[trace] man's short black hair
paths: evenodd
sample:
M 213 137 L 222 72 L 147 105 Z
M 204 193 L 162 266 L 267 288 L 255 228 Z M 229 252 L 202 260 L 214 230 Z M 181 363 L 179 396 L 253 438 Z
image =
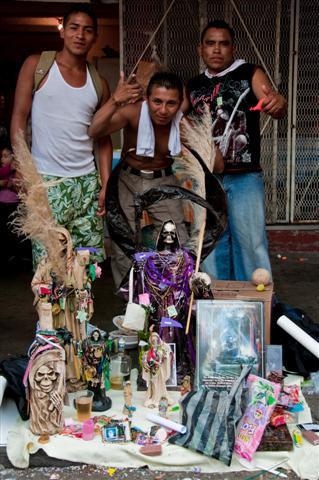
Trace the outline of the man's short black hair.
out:
M 179 92 L 179 96 L 181 101 L 183 100 L 183 95 L 184 89 L 182 80 L 175 74 L 171 72 L 158 72 L 153 75 L 150 80 L 147 87 L 146 93 L 148 98 L 151 94 L 154 86 L 163 87 L 167 89 L 174 89 Z
M 233 45 L 235 41 L 235 33 L 233 29 L 226 21 L 222 20 L 213 20 L 215 21 L 210 21 L 203 30 L 201 34 L 201 44 L 202 44 L 206 33 L 209 29 L 213 28 L 220 29 L 224 29 L 228 31 L 231 37 Z
M 93 27 L 96 34 L 97 32 L 98 26 L 97 21 L 97 17 L 91 5 L 87 3 L 73 3 L 69 8 L 65 14 L 63 18 L 63 26 L 65 27 L 68 21 L 70 16 L 73 14 L 79 13 L 83 13 L 87 15 L 91 18 L 93 22 Z

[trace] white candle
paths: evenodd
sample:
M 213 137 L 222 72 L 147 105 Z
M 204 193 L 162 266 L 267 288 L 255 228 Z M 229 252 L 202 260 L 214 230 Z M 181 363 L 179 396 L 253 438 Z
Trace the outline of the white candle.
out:
M 277 320 L 277 324 L 282 328 L 296 340 L 300 343 L 314 355 L 319 359 L 319 343 L 302 329 L 293 322 L 287 317 L 284 315 Z

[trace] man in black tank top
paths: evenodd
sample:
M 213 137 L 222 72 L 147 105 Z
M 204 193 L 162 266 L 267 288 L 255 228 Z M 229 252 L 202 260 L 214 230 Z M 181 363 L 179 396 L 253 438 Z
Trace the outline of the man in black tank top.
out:
M 216 278 L 223 280 L 250 280 L 253 272 L 256 268 L 264 268 L 271 272 L 265 225 L 264 190 L 260 161 L 260 141 L 259 110 L 251 110 L 262 98 L 261 105 L 262 110 L 273 118 L 279 118 L 286 114 L 286 100 L 273 89 L 267 76 L 260 67 L 247 63 L 243 60 L 234 60 L 235 47 L 233 30 L 225 21 L 217 20 L 208 24 L 201 34 L 200 54 L 207 68 L 205 72 L 189 81 L 187 89 L 191 113 L 201 116 L 205 103 L 210 108 L 213 126 L 212 133 L 215 142 L 222 152 L 225 166 L 223 175 L 219 177 L 227 194 L 228 216 L 228 227 L 216 248 L 203 264 L 204 270 Z

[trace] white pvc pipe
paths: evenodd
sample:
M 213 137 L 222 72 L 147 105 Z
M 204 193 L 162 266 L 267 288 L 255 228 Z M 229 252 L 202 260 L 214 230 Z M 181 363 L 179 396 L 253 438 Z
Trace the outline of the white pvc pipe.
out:
M 277 324 L 296 340 L 301 344 L 315 356 L 319 359 L 319 343 L 302 329 L 293 322 L 287 317 L 284 315 L 277 320 Z
M 187 427 L 183 425 L 167 419 L 155 414 L 149 413 L 146 415 L 146 419 L 152 422 L 167 428 L 178 432 L 184 435 L 187 431 Z

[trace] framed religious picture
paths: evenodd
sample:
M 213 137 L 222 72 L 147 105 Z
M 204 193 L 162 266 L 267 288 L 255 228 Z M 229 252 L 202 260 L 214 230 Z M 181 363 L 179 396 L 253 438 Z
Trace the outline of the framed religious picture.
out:
M 263 302 L 253 301 L 227 300 L 197 300 L 196 347 L 196 388 L 229 388 L 239 375 L 244 365 L 251 365 L 251 372 L 264 377 L 264 325 Z

